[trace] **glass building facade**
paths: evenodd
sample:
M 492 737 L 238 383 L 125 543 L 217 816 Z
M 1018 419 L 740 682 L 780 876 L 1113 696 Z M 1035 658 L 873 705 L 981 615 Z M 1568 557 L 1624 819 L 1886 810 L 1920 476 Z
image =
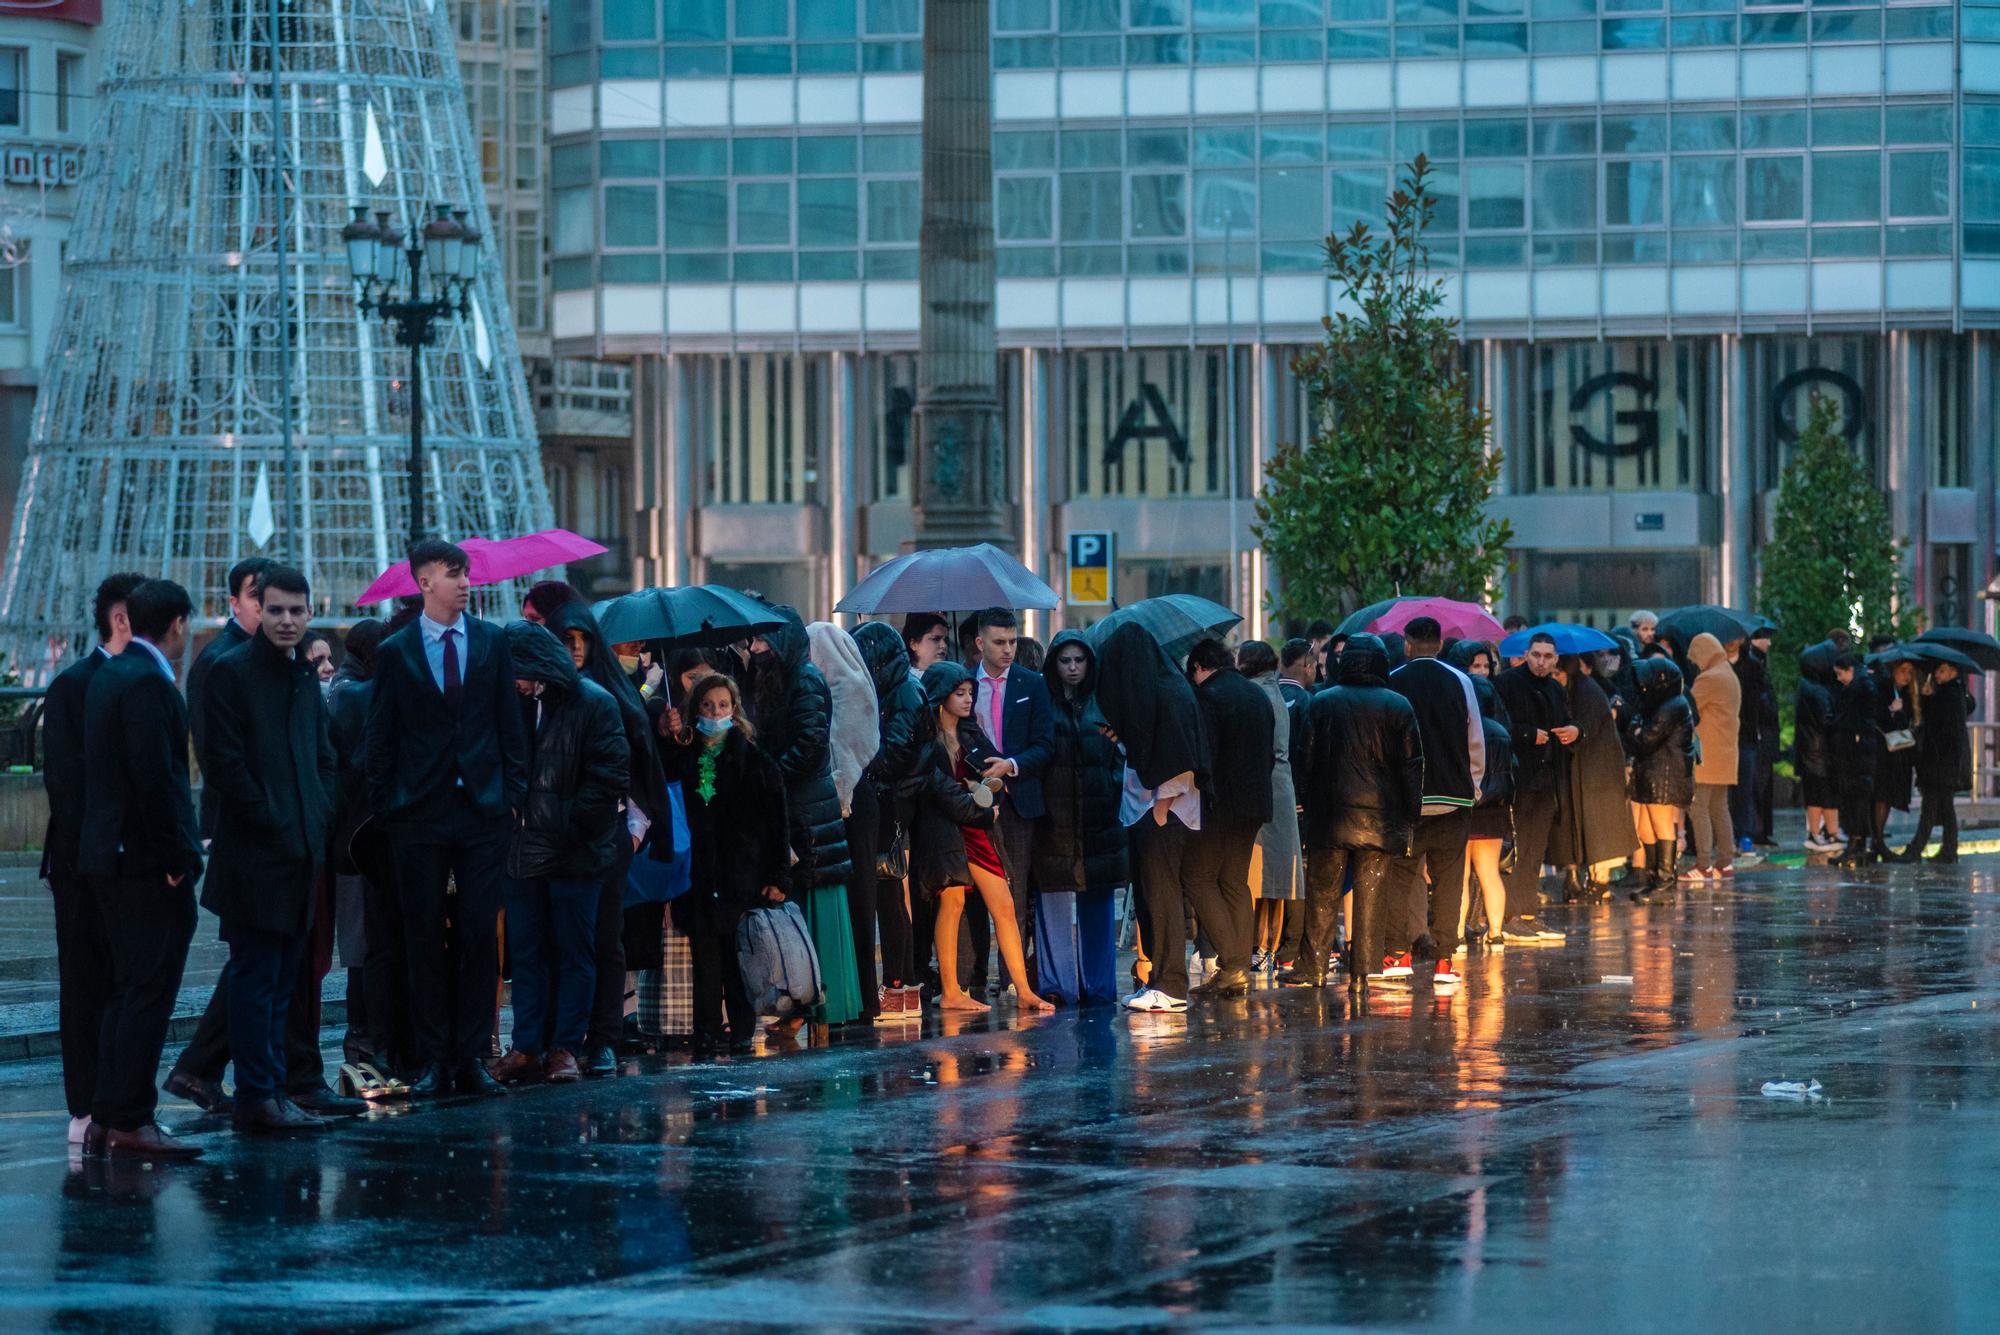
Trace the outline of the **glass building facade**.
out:
M 1507 601 L 1519 610 L 1605 618 L 1638 605 L 1749 599 L 1771 498 L 1811 394 L 1835 395 L 1846 433 L 1888 490 L 1920 600 L 1942 621 L 1984 615 L 1969 593 L 1992 566 L 1996 387 L 1991 331 L 2000 315 L 2000 5 L 1745 4 L 1735 0 L 993 0 L 996 218 L 1003 401 L 1017 528 L 1026 558 L 1057 575 L 1067 530 L 1115 530 L 1121 599 L 1186 587 L 1252 604 L 1267 578 L 1248 526 L 1264 459 L 1306 429 L 1310 409 L 1290 366 L 1331 305 L 1322 238 L 1377 219 L 1403 163 L 1425 154 L 1439 201 L 1430 247 L 1507 465 L 1494 509 L 1513 519 L 1520 547 Z M 637 577 L 654 582 L 731 570 L 821 609 L 910 534 L 908 428 L 916 381 L 922 4 L 912 0 L 554 0 L 550 22 L 550 328 L 558 353 L 633 362 Z

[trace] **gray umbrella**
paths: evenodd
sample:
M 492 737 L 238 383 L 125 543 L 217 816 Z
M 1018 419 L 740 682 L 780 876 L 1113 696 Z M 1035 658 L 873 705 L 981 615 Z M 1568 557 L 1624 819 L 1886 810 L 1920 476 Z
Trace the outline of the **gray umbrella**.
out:
M 1099 648 L 1119 626 L 1128 622 L 1137 624 L 1159 643 L 1170 659 L 1179 660 L 1201 639 L 1220 636 L 1242 622 L 1242 617 L 1217 603 L 1193 594 L 1172 594 L 1145 599 L 1121 608 L 1091 626 L 1087 635 L 1093 649 Z
M 889 561 L 872 572 L 835 605 L 837 611 L 862 614 L 925 612 L 964 612 L 995 608 L 1052 610 L 1060 602 L 1054 590 L 1014 557 L 987 542 L 968 547 L 919 550 Z

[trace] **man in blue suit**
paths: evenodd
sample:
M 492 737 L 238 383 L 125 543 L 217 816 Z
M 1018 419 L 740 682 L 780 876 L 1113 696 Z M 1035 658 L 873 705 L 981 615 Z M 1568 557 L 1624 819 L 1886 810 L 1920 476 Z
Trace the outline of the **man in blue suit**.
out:
M 1045 677 L 1015 664 L 1020 625 L 1012 610 L 995 608 L 978 613 L 974 677 L 976 692 L 973 717 L 994 757 L 986 762 L 985 777 L 1004 785 L 998 802 L 994 841 L 1008 880 L 1024 947 L 1034 939 L 1030 921 L 1032 903 L 1031 866 L 1036 822 L 1046 813 L 1040 776 L 1052 758 L 1054 742 L 1053 708 Z M 961 975 L 976 994 L 987 983 L 990 936 L 989 920 L 968 905 L 966 934 L 961 943 Z

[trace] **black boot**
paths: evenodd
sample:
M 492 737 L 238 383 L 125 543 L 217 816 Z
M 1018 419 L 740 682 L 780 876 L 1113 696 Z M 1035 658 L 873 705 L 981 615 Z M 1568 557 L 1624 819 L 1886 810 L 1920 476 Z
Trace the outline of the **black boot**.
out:
M 1572 865 L 1563 868 L 1562 896 L 1564 904 L 1574 904 L 1582 902 L 1587 896 L 1576 866 Z
M 1659 843 L 1650 842 L 1645 845 L 1646 865 L 1638 870 L 1640 882 L 1626 890 L 1627 898 L 1634 904 L 1650 904 L 1654 891 L 1658 888 L 1657 873 L 1663 857 Z
M 1637 891 L 1647 886 L 1650 882 L 1648 867 L 1639 865 L 1636 859 L 1630 861 L 1623 875 L 1613 882 L 1611 888 L 1628 892 Z M 1643 847 L 1649 864 L 1652 856 L 1652 845 L 1649 840 Z
M 1653 884 L 1651 892 L 1651 903 L 1671 903 L 1675 899 L 1680 855 L 1678 840 L 1668 840 L 1655 845 L 1654 856 L 1650 861 L 1653 867 Z
M 1865 842 L 1861 837 L 1850 835 L 1843 851 L 1832 860 L 1832 865 L 1844 868 L 1857 868 L 1867 865 L 1871 859 Z

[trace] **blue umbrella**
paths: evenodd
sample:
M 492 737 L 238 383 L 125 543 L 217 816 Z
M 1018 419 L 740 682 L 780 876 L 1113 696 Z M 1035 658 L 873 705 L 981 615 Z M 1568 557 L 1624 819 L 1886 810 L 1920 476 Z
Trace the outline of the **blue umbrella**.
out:
M 1054 609 L 1059 601 L 1053 589 L 1012 556 L 987 542 L 968 547 L 919 550 L 894 559 L 873 571 L 835 605 L 837 611 L 864 614 L 908 612 L 966 612 L 996 607 L 1014 609 Z
M 1621 649 L 1619 642 L 1607 634 L 1592 627 L 1566 623 L 1544 623 L 1509 635 L 1500 642 L 1499 648 L 1503 657 L 1521 657 L 1527 654 L 1530 643 L 1535 636 L 1545 634 L 1553 637 L 1557 654 L 1574 655 Z

